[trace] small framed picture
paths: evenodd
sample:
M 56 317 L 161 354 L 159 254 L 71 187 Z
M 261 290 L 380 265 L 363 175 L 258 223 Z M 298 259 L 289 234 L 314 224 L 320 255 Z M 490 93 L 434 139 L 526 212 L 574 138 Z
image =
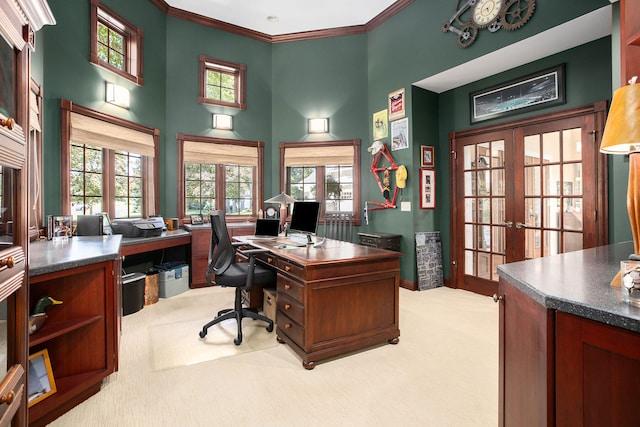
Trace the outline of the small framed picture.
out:
M 191 224 L 194 225 L 200 225 L 204 223 L 203 220 L 203 218 L 201 214 L 195 214 L 190 216 L 191 218 Z
M 421 167 L 425 168 L 428 167 L 434 167 L 434 148 L 431 146 L 421 146 Z
M 50 240 L 57 237 L 72 237 L 73 233 L 73 221 L 72 216 L 68 215 L 48 215 L 48 239 Z
M 405 90 L 406 89 L 402 88 L 388 94 L 388 107 L 389 121 L 400 119 L 405 117 Z
M 420 169 L 420 209 L 435 209 L 435 195 L 436 197 L 435 188 L 435 169 Z
M 28 394 L 28 408 L 56 393 L 56 387 L 48 351 L 49 350 L 45 349 L 29 356 Z

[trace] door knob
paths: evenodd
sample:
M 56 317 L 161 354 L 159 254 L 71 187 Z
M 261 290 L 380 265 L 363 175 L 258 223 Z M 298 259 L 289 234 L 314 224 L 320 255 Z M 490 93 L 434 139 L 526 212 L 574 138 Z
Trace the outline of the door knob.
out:
M 516 222 L 515 226 L 519 229 L 523 228 L 527 228 L 527 227 L 524 223 L 518 222 Z
M 511 221 L 506 221 L 502 224 L 509 228 L 511 228 L 513 226 L 513 222 Z
M 502 295 L 498 296 L 497 294 L 493 294 L 492 299 L 493 297 L 494 302 L 498 303 L 504 300 L 504 296 Z

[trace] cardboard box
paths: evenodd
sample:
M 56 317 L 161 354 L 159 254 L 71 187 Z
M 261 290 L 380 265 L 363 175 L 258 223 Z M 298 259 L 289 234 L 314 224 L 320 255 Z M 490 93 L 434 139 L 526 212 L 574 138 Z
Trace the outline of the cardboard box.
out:
M 275 289 L 263 289 L 263 295 L 264 293 L 263 302 L 263 311 L 264 315 L 275 322 L 276 320 L 277 298 L 277 294 Z
M 159 289 L 158 293 L 160 298 L 169 298 L 189 290 L 189 268 L 187 264 L 166 263 L 155 267 L 159 273 Z

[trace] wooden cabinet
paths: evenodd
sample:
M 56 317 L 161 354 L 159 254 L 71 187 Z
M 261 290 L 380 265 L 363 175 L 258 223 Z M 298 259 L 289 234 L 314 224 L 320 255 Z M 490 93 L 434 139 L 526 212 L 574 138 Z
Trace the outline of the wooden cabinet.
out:
M 640 385 L 635 376 L 640 370 L 640 334 L 576 316 L 558 312 L 556 318 L 556 426 L 640 426 L 640 412 L 632 402 L 640 395 Z
M 29 119 L 30 52 L 35 42 L 35 32 L 44 25 L 53 23 L 54 19 L 45 0 L 0 1 L 0 93 L 0 205 L 2 209 L 0 213 L 0 328 L 4 329 L 0 345 L 0 425 L 15 425 L 22 426 L 27 424 L 28 333 L 27 328 L 28 281 L 27 277 L 28 241 L 27 198 L 28 178 L 27 162 L 29 149 L 26 138 L 29 131 Z
M 621 85 L 626 85 L 633 76 L 638 76 L 640 79 L 640 0 L 620 0 L 620 20 L 621 74 Z
M 61 305 L 51 306 L 47 311 L 48 317 L 43 327 L 29 337 L 29 349 L 31 354 L 47 348 L 50 359 L 57 392 L 29 408 L 29 420 L 31 425 L 45 425 L 100 390 L 102 380 L 116 370 L 118 357 L 119 309 L 119 260 L 108 260 L 30 277 L 30 303 L 32 307 L 40 298 L 49 296 L 62 301 Z
M 554 426 L 554 389 L 553 385 L 554 367 L 554 352 L 553 311 L 545 308 L 501 278 L 499 282 L 500 307 L 499 336 L 499 426 Z

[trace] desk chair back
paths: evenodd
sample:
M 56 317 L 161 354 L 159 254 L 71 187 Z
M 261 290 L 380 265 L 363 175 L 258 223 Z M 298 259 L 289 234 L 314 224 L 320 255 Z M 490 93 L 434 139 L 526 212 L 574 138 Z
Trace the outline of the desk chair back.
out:
M 235 260 L 235 249 L 232 244 L 227 228 L 224 212 L 220 211 L 213 211 L 210 216 L 211 232 L 211 239 L 209 253 L 209 262 L 207 271 L 205 276 L 207 281 L 210 285 L 215 285 L 214 275 L 223 274 Z
M 350 213 L 346 213 L 335 212 L 325 214 L 324 222 L 325 238 L 350 242 L 352 242 L 353 234 L 353 215 Z

